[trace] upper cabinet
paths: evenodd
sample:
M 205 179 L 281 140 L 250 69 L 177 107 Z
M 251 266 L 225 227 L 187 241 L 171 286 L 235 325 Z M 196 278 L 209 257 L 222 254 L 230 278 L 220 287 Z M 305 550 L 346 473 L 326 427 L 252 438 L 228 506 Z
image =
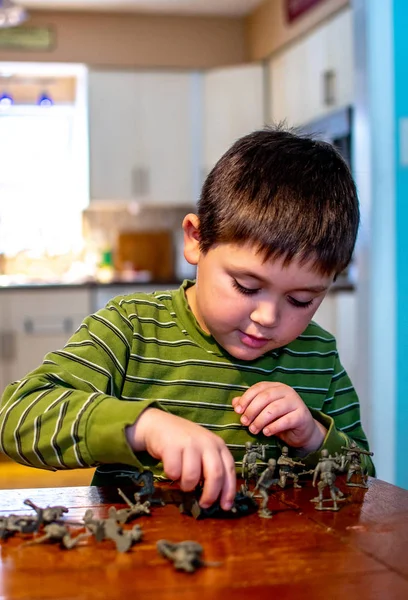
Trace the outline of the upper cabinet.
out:
M 340 108 L 353 104 L 353 54 L 352 11 L 347 9 L 311 33 L 305 38 L 273 57 L 268 63 L 268 122 L 286 121 L 290 125 L 302 125 L 310 122 Z
M 207 71 L 204 76 L 204 96 L 203 159 L 203 175 L 207 174 L 224 152 L 240 137 L 264 126 L 264 76 L 263 65 L 258 63 L 235 67 L 231 67 Z
M 89 75 L 90 168 L 91 174 L 91 199 L 131 200 L 136 199 L 159 204 L 164 203 L 179 204 L 194 203 L 197 192 L 193 185 L 199 177 L 200 162 L 196 151 L 201 137 L 192 119 L 199 94 L 199 75 L 195 73 L 163 72 L 158 71 L 148 72 L 91 71 Z

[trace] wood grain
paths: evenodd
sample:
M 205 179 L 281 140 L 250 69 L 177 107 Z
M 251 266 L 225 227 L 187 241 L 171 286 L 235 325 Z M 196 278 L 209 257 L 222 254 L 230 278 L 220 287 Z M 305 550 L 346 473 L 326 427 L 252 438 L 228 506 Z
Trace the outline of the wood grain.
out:
M 0 597 L 5 600 L 47 599 L 124 598 L 199 600 L 214 599 L 229 600 L 275 598 L 284 599 L 340 599 L 345 600 L 408 599 L 408 492 L 372 478 L 367 491 L 354 488 L 338 513 L 317 512 L 310 500 L 316 493 L 309 482 L 300 490 L 289 489 L 275 492 L 270 498 L 269 506 L 275 514 L 272 519 L 262 519 L 256 514 L 238 519 L 212 519 L 198 520 L 180 513 L 176 505 L 153 506 L 151 517 L 143 516 L 138 521 L 144 532 L 144 539 L 125 554 L 118 554 L 112 541 L 103 541 L 98 544 L 92 539 L 85 540 L 80 547 L 65 551 L 54 545 L 24 546 L 20 536 L 0 543 Z M 0 515 L 12 512 L 29 512 L 23 502 L 28 497 L 40 505 L 63 504 L 69 508 L 68 519 L 79 520 L 90 506 L 97 516 L 105 517 L 111 504 L 124 507 L 114 488 L 68 487 L 55 489 L 0 490 Z M 175 541 L 191 539 L 203 544 L 205 560 L 222 562 L 219 567 L 204 567 L 193 574 L 175 571 L 172 565 L 156 553 L 156 542 L 163 538 Z

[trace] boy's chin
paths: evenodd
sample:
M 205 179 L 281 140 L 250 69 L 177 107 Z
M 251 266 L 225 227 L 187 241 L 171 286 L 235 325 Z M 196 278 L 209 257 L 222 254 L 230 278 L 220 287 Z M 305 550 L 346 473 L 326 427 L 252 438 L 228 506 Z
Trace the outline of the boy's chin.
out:
M 236 347 L 232 346 L 225 348 L 227 352 L 233 357 L 239 360 L 248 361 L 256 360 L 265 354 L 265 351 L 252 349 L 243 347 Z

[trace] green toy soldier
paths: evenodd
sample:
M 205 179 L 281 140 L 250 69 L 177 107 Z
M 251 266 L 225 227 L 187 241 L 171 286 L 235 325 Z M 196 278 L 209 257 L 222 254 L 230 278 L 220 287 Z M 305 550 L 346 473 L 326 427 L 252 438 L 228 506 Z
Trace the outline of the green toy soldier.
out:
M 257 482 L 258 478 L 258 467 L 257 460 L 259 459 L 265 462 L 265 453 L 266 445 L 256 445 L 251 442 L 246 442 L 245 447 L 245 454 L 243 458 L 242 465 L 242 477 L 244 481 L 244 488 L 248 490 L 250 480 Z
M 164 557 L 173 562 L 175 570 L 183 570 L 186 572 L 191 573 L 201 566 L 219 566 L 220 563 L 210 563 L 202 560 L 203 548 L 198 542 L 188 540 L 177 543 L 162 539 L 158 541 L 156 545 L 159 553 Z
M 110 507 L 108 512 L 109 518 L 116 520 L 119 523 L 123 524 L 132 520 L 138 516 L 145 514 L 150 516 L 150 503 L 147 499 L 143 504 L 139 493 L 134 493 L 134 497 L 135 503 L 132 503 L 129 499 L 120 488 L 117 488 L 119 494 L 124 500 L 127 504 L 129 508 L 118 509 L 114 506 Z
M 329 456 L 329 452 L 326 448 L 321 451 L 321 457 L 314 471 L 313 480 L 313 487 L 315 487 L 317 478 L 320 474 L 320 480 L 318 483 L 318 496 L 310 501 L 319 503 L 315 507 L 316 510 L 323 510 L 338 511 L 340 507 L 338 506 L 337 502 L 344 499 L 344 494 L 334 485 L 336 478 L 335 471 L 342 471 L 342 466 L 339 462 L 339 457 L 335 457 Z M 326 487 L 329 487 L 331 498 L 333 502 L 333 507 L 323 507 L 323 492 Z
M 259 516 L 263 518 L 272 518 L 272 512 L 267 508 L 268 498 L 269 498 L 268 491 L 271 485 L 277 481 L 274 477 L 275 470 L 276 466 L 276 460 L 272 458 L 268 460 L 268 465 L 266 469 L 262 472 L 254 490 L 254 492 L 259 489 L 262 499 L 261 507 L 258 512 Z
M 295 461 L 287 455 L 289 451 L 287 446 L 283 446 L 281 455 L 278 459 L 277 464 L 279 467 L 279 480 L 278 484 L 282 489 L 285 488 L 288 477 L 289 478 L 293 479 L 293 488 L 301 488 L 298 482 L 299 478 L 299 474 L 294 471 L 294 468 L 298 466 L 305 466 L 305 464 L 299 461 Z
M 56 522 L 52 522 L 44 526 L 44 535 L 33 539 L 25 543 L 25 545 L 32 545 L 46 542 L 55 543 L 59 543 L 62 548 L 71 549 L 77 545 L 81 539 L 89 537 L 90 533 L 79 533 L 76 537 L 72 537 L 66 525 Z
M 358 447 L 354 441 L 351 440 L 350 447 L 342 447 L 346 463 L 348 466 L 346 482 L 348 486 L 368 488 L 367 481 L 367 474 L 363 466 L 361 459 L 363 455 L 373 456 L 373 452 L 367 451 Z M 351 482 L 352 477 L 356 474 L 360 479 L 360 483 L 356 482 Z

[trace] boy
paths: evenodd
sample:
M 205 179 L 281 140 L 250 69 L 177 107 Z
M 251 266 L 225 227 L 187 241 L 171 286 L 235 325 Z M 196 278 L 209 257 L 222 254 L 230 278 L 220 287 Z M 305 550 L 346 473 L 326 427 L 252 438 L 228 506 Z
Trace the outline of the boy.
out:
M 352 255 L 359 223 L 359 211 L 355 186 L 347 166 L 332 146 L 279 129 L 259 130 L 238 140 L 213 168 L 203 187 L 197 214 L 188 214 L 183 221 L 185 259 L 197 267 L 196 281 L 185 281 L 179 290 L 152 294 L 134 294 L 113 299 L 104 309 L 86 319 L 63 349 L 47 355 L 40 367 L 5 390 L 0 409 L 0 449 L 19 462 L 41 468 L 57 469 L 98 466 L 93 482 L 99 486 L 146 464 L 180 482 L 181 489 L 192 490 L 200 480 L 205 480 L 200 503 L 204 509 L 219 498 L 222 508 L 230 509 L 236 492 L 235 461 L 242 460 L 247 441 L 268 444 L 266 459 L 277 457 L 283 444 L 310 466 L 316 466 L 322 447 L 333 453 L 355 441 L 367 450 L 368 446 L 361 424 L 358 398 L 339 360 L 334 338 L 311 320 L 337 274 L 347 266 Z M 368 455 L 366 467 L 371 475 L 375 470 Z

